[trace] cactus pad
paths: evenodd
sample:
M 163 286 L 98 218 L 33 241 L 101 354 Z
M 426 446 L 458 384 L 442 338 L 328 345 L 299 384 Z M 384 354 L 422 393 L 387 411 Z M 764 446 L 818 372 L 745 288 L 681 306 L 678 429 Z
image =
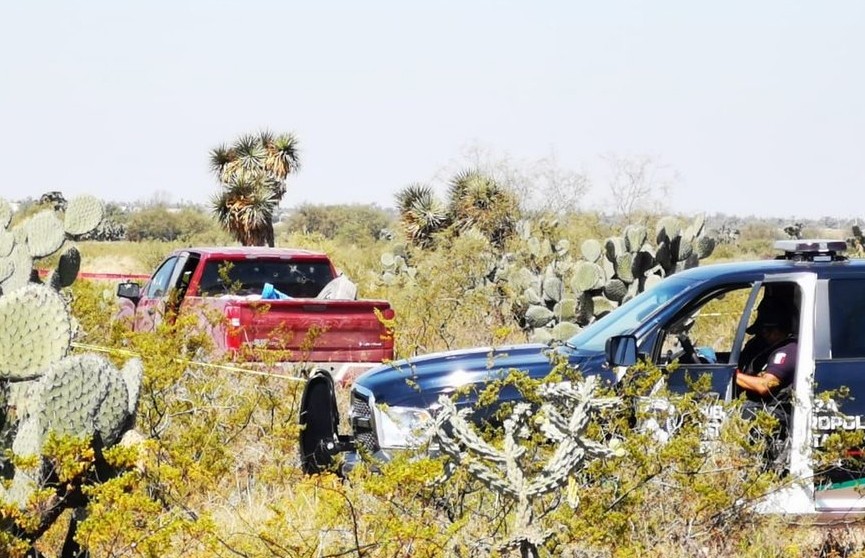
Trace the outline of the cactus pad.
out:
M 543 305 L 543 300 L 538 291 L 534 286 L 530 286 L 523 291 L 523 297 L 528 304 L 533 305 Z
M 12 272 L 5 278 L 0 281 L 0 289 L 7 294 L 26 285 L 30 282 L 33 261 L 25 243 L 16 243 L 11 253 L 7 258 L 12 267 Z
M 543 296 L 545 301 L 554 302 L 558 302 L 562 297 L 564 293 L 564 285 L 562 280 L 556 276 L 548 276 L 543 281 Z
M 561 322 L 552 327 L 552 337 L 557 340 L 564 341 L 577 334 L 581 329 L 579 325 L 569 322 Z
M 604 283 L 609 280 L 615 277 L 616 275 L 615 265 L 611 261 L 606 258 L 602 258 L 599 264 L 602 269 L 604 275 L 603 280 Z M 598 287 L 599 289 L 602 285 Z
M 64 217 L 64 228 L 66 233 L 73 236 L 81 235 L 91 231 L 97 227 L 101 222 L 104 216 L 104 204 L 98 198 L 88 195 L 84 195 L 71 199 L 67 206 Z
M 4 230 L 0 230 L 0 258 L 4 258 L 10 255 L 15 244 L 15 238 L 14 234 L 8 231 Z
M 604 287 L 604 295 L 612 301 L 621 303 L 620 302 L 624 299 L 628 292 L 628 286 L 620 279 L 611 279 Z
M 526 323 L 533 328 L 543 327 L 552 321 L 555 317 L 554 313 L 546 307 L 537 305 L 531 305 L 526 312 Z
M 644 290 L 647 290 L 653 287 L 662 281 L 663 277 L 659 275 L 653 273 L 647 275 L 645 279 L 644 286 Z
M 599 241 L 595 239 L 586 239 L 581 245 L 581 253 L 584 259 L 590 262 L 596 262 L 600 259 L 602 251 L 602 247 Z
M 395 267 L 395 259 L 393 254 L 389 252 L 383 252 L 380 257 L 380 262 L 382 266 L 388 269 Z
M 81 258 L 79 251 L 73 245 L 63 253 L 59 259 L 58 266 L 51 275 L 49 282 L 50 286 L 56 290 L 71 286 L 77 277 L 80 268 Z
M 578 301 L 572 297 L 567 297 L 558 302 L 554 307 L 553 310 L 558 320 L 563 321 L 572 321 L 576 318 Z
M 611 237 L 605 240 L 604 248 L 607 260 L 613 263 L 616 261 L 617 257 L 627 252 L 625 241 L 622 237 Z
M 628 251 L 633 253 L 639 250 L 643 245 L 647 239 L 647 230 L 645 226 L 641 225 L 628 225 L 625 229 L 623 234 L 625 241 L 625 246 Z
M 603 269 L 598 264 L 587 262 L 579 262 L 572 282 L 572 287 L 575 291 L 582 292 L 602 288 L 606 281 Z
M 645 276 L 646 272 L 655 265 L 655 258 L 650 252 L 643 250 L 639 250 L 634 256 L 632 264 L 632 277 L 638 279 Z
M 552 330 L 545 328 L 535 328 L 529 338 L 529 342 L 534 343 L 547 344 L 553 340 Z
M 656 239 L 658 244 L 678 236 L 681 234 L 681 224 L 677 218 L 670 216 L 660 218 L 656 225 Z
M 626 283 L 631 283 L 634 281 L 633 270 L 634 255 L 627 252 L 617 257 L 615 267 L 616 277 Z
M 696 240 L 695 252 L 699 259 L 703 259 L 709 257 L 713 252 L 716 244 L 714 237 L 702 236 Z
M 595 316 L 599 318 L 615 309 L 616 305 L 610 300 L 603 296 L 599 296 L 592 297 L 593 308 L 593 312 Z
M 0 299 L 0 377 L 18 380 L 30 377 L 45 369 L 48 365 L 63 358 L 68 351 L 72 336 L 72 325 L 65 302 L 59 294 L 51 289 L 41 285 L 31 284 L 5 294 Z
M 65 239 L 63 225 L 52 210 L 43 210 L 29 218 L 22 226 L 26 235 L 28 250 L 32 258 L 41 258 L 52 254 L 61 247 Z
M 698 255 L 693 251 L 684 261 L 680 263 L 683 269 L 690 269 L 699 266 L 699 259 Z
M 533 285 L 535 281 L 534 275 L 532 273 L 527 267 L 521 267 L 515 270 L 511 270 L 508 275 L 508 283 L 515 292 L 520 292 Z
M 141 360 L 136 358 L 128 360 L 120 372 L 126 386 L 128 397 L 128 411 L 133 418 L 137 411 L 142 380 L 143 380 L 144 370 Z
M 51 431 L 61 435 L 88 436 L 98 433 L 103 443 L 110 446 L 116 443 L 128 425 L 130 417 L 130 399 L 126 381 L 106 358 L 91 353 L 67 357 L 52 365 L 40 381 L 41 389 L 40 405 L 37 412 L 40 425 L 46 431 Z
M 689 235 L 691 235 L 691 238 L 696 238 L 702 235 L 704 230 L 705 222 L 705 214 L 698 214 L 693 221 L 689 226 L 687 230 Z
M 680 263 L 686 260 L 693 254 L 693 247 L 691 242 L 687 241 L 682 241 L 684 242 L 680 242 L 677 257 L 677 259 Z

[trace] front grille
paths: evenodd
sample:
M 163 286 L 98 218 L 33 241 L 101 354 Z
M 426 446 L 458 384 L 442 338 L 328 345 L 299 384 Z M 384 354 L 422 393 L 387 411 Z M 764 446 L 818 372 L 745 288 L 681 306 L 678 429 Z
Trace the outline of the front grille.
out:
M 367 451 L 374 452 L 379 450 L 369 398 L 364 394 L 360 393 L 356 390 L 352 390 L 351 397 L 350 420 L 354 435 L 354 438 L 358 448 L 362 448 Z
M 351 416 L 354 417 L 372 419 L 372 413 L 367 399 L 362 395 L 356 392 L 352 392 L 351 397 Z

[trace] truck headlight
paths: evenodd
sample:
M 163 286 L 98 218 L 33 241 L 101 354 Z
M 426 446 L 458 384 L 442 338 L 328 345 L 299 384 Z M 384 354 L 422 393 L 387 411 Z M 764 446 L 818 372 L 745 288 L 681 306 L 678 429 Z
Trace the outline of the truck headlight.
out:
M 416 448 L 429 439 L 433 419 L 427 410 L 417 408 L 396 406 L 383 406 L 378 409 L 377 419 L 379 434 L 379 443 L 382 448 Z

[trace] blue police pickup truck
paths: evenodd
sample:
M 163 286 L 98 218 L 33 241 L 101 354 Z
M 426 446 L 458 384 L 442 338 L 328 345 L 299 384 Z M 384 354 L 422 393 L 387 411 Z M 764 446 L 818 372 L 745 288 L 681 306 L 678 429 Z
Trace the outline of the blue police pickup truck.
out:
M 532 377 L 542 378 L 552 370 L 550 351 L 555 351 L 585 375 L 596 375 L 616 383 L 638 359 L 648 360 L 664 370 L 673 363 L 665 377 L 669 391 L 682 393 L 690 389 L 686 378 L 710 374 L 712 389 L 721 401 L 729 401 L 741 395 L 734 378 L 760 304 L 765 299 L 783 299 L 791 310 L 790 325 L 799 342 L 787 420 L 789 446 L 784 467 L 793 478 L 804 479 L 774 496 L 767 509 L 789 513 L 845 514 L 865 511 L 865 465 L 846 465 L 835 474 L 823 475 L 817 485 L 810 454 L 828 434 L 842 430 L 865 430 L 865 261 L 845 257 L 846 242 L 837 240 L 792 240 L 775 242 L 780 253 L 775 259 L 701 266 L 672 275 L 590 325 L 563 344 L 554 348 L 539 344 L 479 348 L 426 355 L 377 367 L 360 376 L 351 387 L 349 419 L 352 434 L 341 434 L 333 381 L 324 371 L 312 375 L 303 394 L 301 413 L 301 457 L 304 469 L 311 474 L 333 466 L 334 456 L 341 454 L 344 469 L 354 466 L 362 453 L 386 461 L 394 452 L 418 446 L 417 427 L 435 414 L 437 400 L 441 394 L 461 393 L 457 405 L 473 405 L 472 390 L 459 389 L 474 385 L 478 387 L 515 369 L 528 372 Z M 850 396 L 838 402 L 815 397 L 815 393 L 833 390 L 848 387 Z M 520 397 L 516 392 L 502 391 L 502 400 Z

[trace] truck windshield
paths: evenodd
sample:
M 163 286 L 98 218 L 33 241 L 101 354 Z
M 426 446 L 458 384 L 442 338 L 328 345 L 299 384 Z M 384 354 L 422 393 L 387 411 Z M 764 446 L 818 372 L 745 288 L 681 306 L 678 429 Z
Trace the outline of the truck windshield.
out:
M 588 326 L 568 341 L 568 345 L 576 349 L 592 351 L 604 351 L 606 340 L 610 337 L 628 332 L 644 322 L 646 318 L 668 301 L 693 287 L 697 283 L 692 280 L 687 280 L 672 276 L 662 281 L 655 286 L 645 291 L 597 321 Z
M 261 293 L 265 283 L 270 283 L 279 291 L 293 298 L 315 298 L 334 277 L 331 267 L 327 262 L 299 262 L 295 261 L 254 259 L 232 260 L 211 259 L 206 262 L 199 285 L 199 295 L 204 296 L 217 296 L 227 294 L 249 295 Z

